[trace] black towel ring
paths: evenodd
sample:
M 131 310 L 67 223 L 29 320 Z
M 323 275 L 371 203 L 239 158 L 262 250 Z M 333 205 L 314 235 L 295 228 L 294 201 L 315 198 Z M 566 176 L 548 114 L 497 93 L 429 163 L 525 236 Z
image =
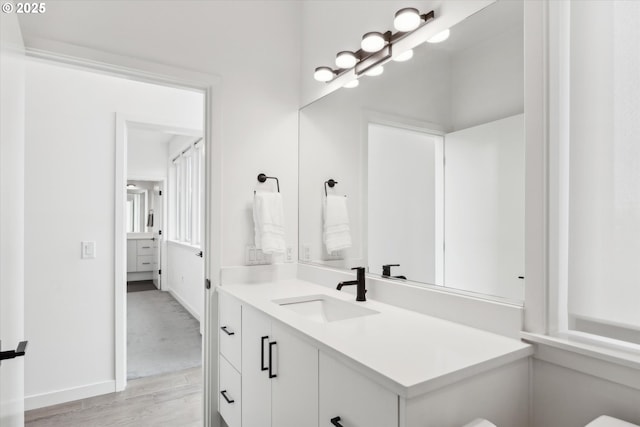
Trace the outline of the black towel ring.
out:
M 268 179 L 275 179 L 277 184 L 277 190 L 278 194 L 280 192 L 279 181 L 277 177 L 271 177 L 267 176 L 263 173 L 261 173 L 257 176 L 257 180 L 261 183 L 267 182 L 265 181 Z
M 330 179 L 324 182 L 325 196 L 327 196 L 327 185 L 331 188 L 333 188 L 338 182 L 333 179 Z

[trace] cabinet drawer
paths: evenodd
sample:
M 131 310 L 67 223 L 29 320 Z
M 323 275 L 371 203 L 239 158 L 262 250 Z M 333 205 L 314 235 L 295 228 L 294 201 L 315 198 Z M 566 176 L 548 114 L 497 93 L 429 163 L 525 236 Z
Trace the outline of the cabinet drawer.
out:
M 151 240 L 138 240 L 137 243 L 137 254 L 138 256 L 145 255 L 152 255 L 153 253 L 154 242 Z
M 398 396 L 369 379 L 325 354 L 320 351 L 319 360 L 319 413 L 320 427 L 331 426 L 331 420 L 340 416 L 340 424 L 346 427 L 398 427 Z
M 137 259 L 137 271 L 151 271 L 153 268 L 154 264 L 154 260 L 152 255 L 147 255 L 149 256 L 138 256 Z
M 241 371 L 241 344 L 242 340 L 241 335 L 241 305 L 239 301 L 234 298 L 219 292 L 219 301 L 218 305 L 219 309 L 219 339 L 220 353 L 225 356 L 230 363 L 239 371 Z
M 229 427 L 241 427 L 241 376 L 224 357 L 219 357 L 219 391 L 218 395 L 219 399 L 218 407 L 221 415 Z

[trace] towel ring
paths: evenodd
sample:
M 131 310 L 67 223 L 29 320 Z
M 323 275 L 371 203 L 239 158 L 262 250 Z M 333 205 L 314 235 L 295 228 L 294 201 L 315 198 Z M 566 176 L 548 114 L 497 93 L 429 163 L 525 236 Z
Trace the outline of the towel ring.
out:
M 275 179 L 277 184 L 277 189 L 278 193 L 280 192 L 279 181 L 277 177 L 271 177 L 267 176 L 263 173 L 261 173 L 257 176 L 257 180 L 261 183 L 267 182 L 265 181 L 268 179 Z
M 331 188 L 333 188 L 338 182 L 333 179 L 330 179 L 324 182 L 325 196 L 328 196 L 327 191 L 327 185 Z

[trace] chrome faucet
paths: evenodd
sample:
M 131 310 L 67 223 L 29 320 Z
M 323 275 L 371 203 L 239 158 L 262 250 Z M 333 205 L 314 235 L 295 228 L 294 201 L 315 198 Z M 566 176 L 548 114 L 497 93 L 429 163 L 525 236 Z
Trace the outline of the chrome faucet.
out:
M 356 301 L 367 301 L 365 296 L 366 292 L 365 275 L 365 267 L 356 267 L 351 270 L 357 270 L 357 280 L 340 282 L 337 286 L 336 290 L 341 290 L 343 286 L 357 285 Z

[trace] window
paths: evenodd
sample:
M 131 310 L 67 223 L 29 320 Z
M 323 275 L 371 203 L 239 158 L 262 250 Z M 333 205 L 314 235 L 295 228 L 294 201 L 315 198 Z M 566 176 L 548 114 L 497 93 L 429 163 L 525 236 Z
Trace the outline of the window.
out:
M 640 79 L 640 30 L 637 23 L 640 18 L 640 2 L 571 2 L 566 19 L 568 31 L 565 48 L 569 58 L 560 69 L 566 83 L 560 90 L 566 99 L 564 111 L 568 120 L 568 126 L 559 139 L 560 149 L 556 151 L 557 181 L 550 182 L 564 195 L 556 208 L 558 236 L 553 236 L 559 249 L 557 333 L 607 341 L 640 350 Z
M 173 210 L 175 221 L 171 221 L 174 226 L 172 236 L 175 241 L 183 242 L 200 247 L 202 239 L 202 210 L 203 206 L 202 199 L 204 195 L 203 187 L 204 151 L 203 143 L 200 139 L 183 150 L 178 156 L 173 159 L 173 175 L 175 184 L 174 189 L 175 193 Z

